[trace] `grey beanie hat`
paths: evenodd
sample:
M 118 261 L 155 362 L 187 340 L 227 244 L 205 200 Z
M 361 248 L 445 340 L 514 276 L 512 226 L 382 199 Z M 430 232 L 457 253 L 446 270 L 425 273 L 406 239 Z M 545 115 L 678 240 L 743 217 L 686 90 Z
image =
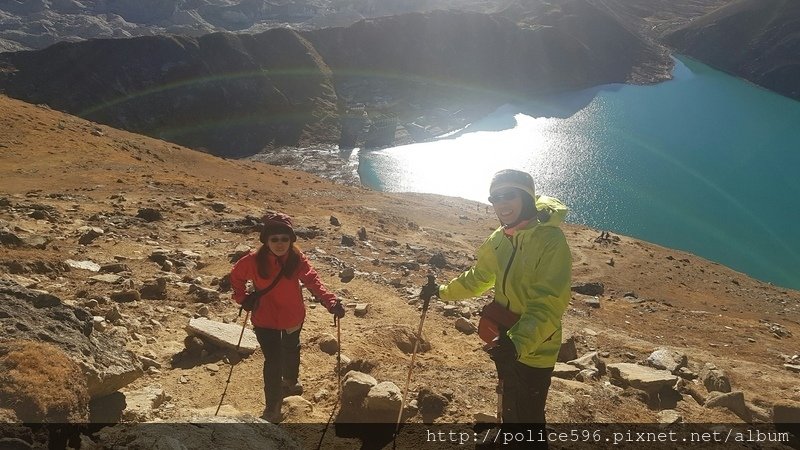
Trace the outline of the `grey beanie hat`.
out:
M 508 187 L 513 187 L 522 190 L 530 195 L 531 199 L 535 202 L 536 197 L 534 183 L 532 176 L 526 172 L 513 169 L 507 169 L 497 172 L 493 178 L 490 187 L 490 193 L 498 189 Z

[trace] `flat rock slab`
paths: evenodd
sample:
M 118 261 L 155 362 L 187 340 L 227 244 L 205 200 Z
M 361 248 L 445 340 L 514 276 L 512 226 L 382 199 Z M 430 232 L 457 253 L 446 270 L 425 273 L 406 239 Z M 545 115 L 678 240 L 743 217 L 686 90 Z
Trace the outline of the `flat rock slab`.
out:
M 557 362 L 554 368 L 552 375 L 554 377 L 565 379 L 574 379 L 577 374 L 582 370 L 575 366 L 568 364 Z
M 70 268 L 88 270 L 94 272 L 98 272 L 101 267 L 99 264 L 87 260 L 83 261 L 78 261 L 69 259 L 64 261 Z
M 667 371 L 654 369 L 630 363 L 616 363 L 607 366 L 610 376 L 634 388 L 649 392 L 658 392 L 661 388 L 674 386 L 677 381 L 678 377 Z
M 191 335 L 196 335 L 208 340 L 218 346 L 227 349 L 235 350 L 240 336 L 242 332 L 242 326 L 237 324 L 227 324 L 215 321 L 200 317 L 202 318 L 191 319 L 185 330 Z M 255 333 L 251 329 L 247 328 L 244 332 L 238 352 L 247 355 L 252 354 L 259 346 Z
M 91 280 L 98 282 L 102 282 L 106 283 L 115 284 L 121 281 L 122 277 L 118 275 L 112 274 L 103 274 L 99 275 L 96 275 L 88 278 Z

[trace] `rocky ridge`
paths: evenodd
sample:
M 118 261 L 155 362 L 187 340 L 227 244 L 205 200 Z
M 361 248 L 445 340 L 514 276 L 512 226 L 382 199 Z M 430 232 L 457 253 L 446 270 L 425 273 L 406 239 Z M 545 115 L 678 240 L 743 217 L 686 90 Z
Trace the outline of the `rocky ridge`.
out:
M 304 173 L 251 162 L 225 160 L 0 96 L 0 169 L 4 175 L 0 190 L 0 268 L 4 300 L 18 306 L 0 315 L 0 325 L 18 342 L 41 338 L 23 333 L 38 318 L 22 317 L 29 307 L 60 311 L 47 326 L 64 327 L 73 322 L 74 335 L 90 343 L 95 339 L 117 339 L 142 371 L 111 395 L 94 395 L 86 413 L 93 421 L 123 423 L 81 436 L 88 448 L 133 440 L 135 424 L 149 421 L 200 422 L 212 419 L 231 364 L 237 365 L 219 420 L 255 423 L 263 407 L 260 351 L 241 357 L 186 328 L 200 318 L 235 326 L 243 320 L 230 302 L 226 276 L 233 261 L 257 245 L 258 216 L 265 208 L 283 210 L 295 218 L 301 245 L 326 282 L 343 300 L 349 312 L 342 324 L 342 362 L 338 374 L 330 315 L 309 297 L 300 375 L 306 392 L 286 399 L 284 423 L 324 423 L 336 406 L 339 373 L 346 402 L 335 410 L 340 421 L 368 421 L 398 413 L 419 314 L 418 291 L 429 272 L 447 280 L 471 265 L 473 252 L 497 222 L 481 203 L 431 195 L 378 193 L 355 186 L 340 186 Z M 797 387 L 800 292 L 773 287 L 693 255 L 568 223 L 564 227 L 573 255 L 573 297 L 565 317 L 565 341 L 548 402 L 548 420 L 554 423 L 597 422 L 732 423 L 797 422 L 800 394 Z M 411 423 L 467 423 L 493 419 L 495 371 L 473 330 L 486 296 L 454 304 L 434 303 L 428 315 L 404 414 Z M 73 360 L 99 357 L 91 344 L 61 345 L 54 343 Z M 0 405 L 0 417 L 17 424 L 13 403 Z M 292 434 L 300 446 L 316 445 L 319 435 Z M 25 427 L 16 435 L 30 443 L 42 437 Z M 331 443 L 352 442 L 333 435 Z M 212 440 L 211 426 L 201 433 Z M 81 369 L 89 381 L 92 371 Z
M 363 21 L 349 27 L 300 32 L 275 28 L 256 35 L 217 33 L 197 37 L 158 36 L 57 44 L 40 51 L 0 54 L 0 89 L 8 96 L 44 105 L 102 123 L 227 156 L 244 156 L 286 145 L 339 144 L 347 119 L 358 119 L 368 110 L 377 129 L 384 119 L 391 130 L 389 139 L 378 140 L 373 146 L 391 145 L 398 125 L 406 130 L 404 143 L 459 128 L 510 100 L 542 93 L 620 82 L 655 82 L 668 78 L 671 61 L 663 49 L 632 34 L 604 12 L 578 0 L 560 14 L 547 16 L 547 22 L 523 27 L 505 18 L 474 13 L 438 11 L 426 14 L 410 14 Z

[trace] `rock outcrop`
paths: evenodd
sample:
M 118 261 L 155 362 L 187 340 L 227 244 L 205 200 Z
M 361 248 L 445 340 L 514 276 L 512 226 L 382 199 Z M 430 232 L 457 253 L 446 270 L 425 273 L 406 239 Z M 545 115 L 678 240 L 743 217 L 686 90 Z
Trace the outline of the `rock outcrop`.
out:
M 64 350 L 67 355 L 78 364 L 85 377 L 89 395 L 93 398 L 100 397 L 110 394 L 132 382 L 143 374 L 141 364 L 133 353 L 125 349 L 125 344 L 115 338 L 113 333 L 94 332 L 92 315 L 86 310 L 64 304 L 59 298 L 44 292 L 24 288 L 8 280 L 0 279 L 0 321 L 5 339 L 40 341 L 48 342 Z
M 31 423 L 52 422 L 87 422 L 89 414 L 88 404 L 89 400 L 85 380 L 78 365 L 66 355 L 62 349 L 50 344 L 28 341 L 0 342 L 0 409 L 4 408 L 13 409 L 16 417 L 22 421 Z

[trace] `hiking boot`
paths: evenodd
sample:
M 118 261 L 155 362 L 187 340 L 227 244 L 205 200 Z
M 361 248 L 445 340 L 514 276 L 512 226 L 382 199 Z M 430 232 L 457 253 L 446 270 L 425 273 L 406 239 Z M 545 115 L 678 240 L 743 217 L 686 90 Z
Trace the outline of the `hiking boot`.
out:
M 261 416 L 261 418 L 271 423 L 276 424 L 280 423 L 282 420 L 282 415 L 280 406 L 275 407 L 269 407 L 265 408 Z
M 282 383 L 282 389 L 285 396 L 291 396 L 302 395 L 303 391 L 303 385 L 298 381 L 292 382 L 285 380 Z

